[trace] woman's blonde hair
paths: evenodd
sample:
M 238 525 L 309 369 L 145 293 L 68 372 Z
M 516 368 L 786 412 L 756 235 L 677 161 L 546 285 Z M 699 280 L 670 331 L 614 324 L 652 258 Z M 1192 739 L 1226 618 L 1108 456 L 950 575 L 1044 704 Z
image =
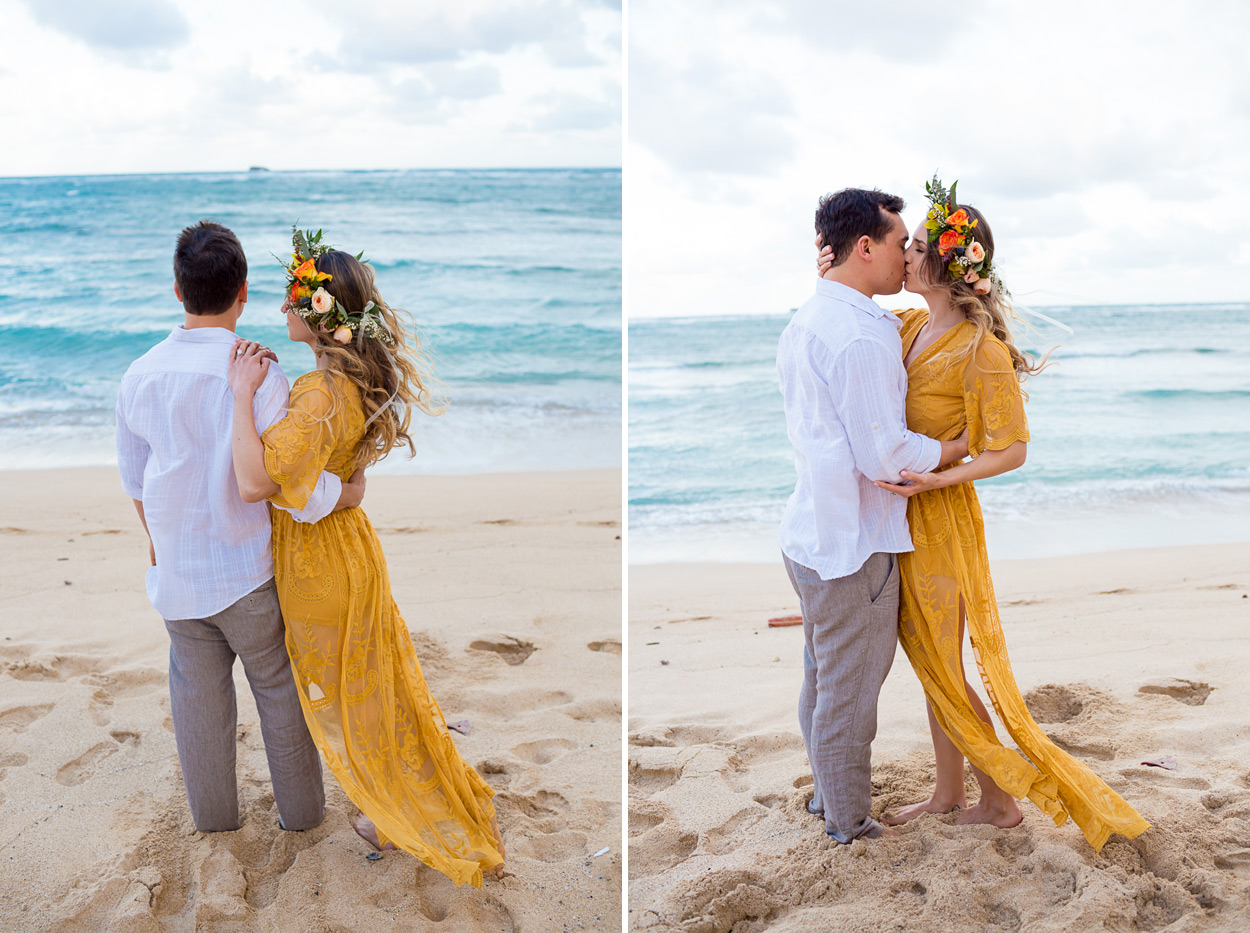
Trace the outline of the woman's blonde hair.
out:
M 367 425 L 357 448 L 354 468 L 367 466 L 386 457 L 392 449 L 407 444 L 411 455 L 416 450 L 409 429 L 413 409 L 435 416 L 442 413 L 446 404 L 434 393 L 442 387 L 432 375 L 432 364 L 414 328 L 404 326 L 403 319 L 412 320 L 407 312 L 388 306 L 376 288 L 373 269 L 346 252 L 331 249 L 314 259 L 317 270 L 333 276 L 322 284 L 352 315 L 359 314 L 370 300 L 395 344 L 388 346 L 383 340 L 365 335 L 361 327 L 346 345 L 334 341 L 331 332 L 310 326 L 315 340 L 314 353 L 327 358 L 327 369 L 342 376 L 358 389 Z M 343 402 L 340 388 L 334 380 L 327 380 L 334 402 L 331 415 Z
M 1020 321 L 1014 312 L 1009 294 L 996 275 L 991 278 L 992 286 L 988 294 L 977 293 L 972 286 L 961 278 L 954 278 L 948 270 L 949 258 L 944 260 L 935 243 L 927 245 L 920 274 L 927 288 L 947 291 L 952 308 L 959 309 L 978 330 L 967 354 L 974 359 L 987 335 L 991 334 L 1003 343 L 1010 355 L 1017 378 L 1021 381 L 1046 367 L 1049 353 L 1038 362 L 1017 348 L 1008 325 L 1008 319 Z M 985 248 L 986 260 L 992 264 L 994 256 L 994 241 L 992 232 L 983 215 L 974 207 L 962 203 L 958 206 L 977 222 L 972 236 Z

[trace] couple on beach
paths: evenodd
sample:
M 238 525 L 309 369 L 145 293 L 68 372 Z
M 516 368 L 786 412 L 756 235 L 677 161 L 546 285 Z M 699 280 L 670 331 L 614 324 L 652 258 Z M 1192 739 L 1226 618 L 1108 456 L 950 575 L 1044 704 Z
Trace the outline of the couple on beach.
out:
M 240 828 L 235 771 L 236 715 L 233 664 L 238 655 L 255 697 L 281 828 L 299 832 L 322 823 L 325 801 L 319 754 L 361 814 L 355 829 L 377 848 L 401 848 L 460 884 L 481 885 L 483 872 L 501 877 L 505 855 L 488 786 L 460 756 L 424 679 L 406 626 L 392 599 L 387 567 L 378 538 L 363 511 L 364 469 L 397 446 L 413 444 L 408 432 L 413 408 L 435 415 L 428 367 L 415 337 L 378 292 L 370 266 L 296 229 L 283 309 L 290 339 L 313 350 L 317 366 L 290 388 L 269 348 L 236 337 L 235 328 L 247 300 L 247 262 L 237 237 L 219 224 L 204 221 L 181 232 L 174 256 L 175 293 L 184 306 L 184 322 L 127 369 L 117 403 L 117 451 L 122 481 L 150 538 L 149 599 L 165 620 L 170 639 L 170 694 L 176 744 L 193 821 L 203 833 Z
M 936 786 L 930 799 L 883 814 L 883 823 L 896 826 L 927 812 L 958 812 L 955 822 L 1012 827 L 1023 819 L 1016 801 L 1027 797 L 1061 826 L 1070 816 L 1096 850 L 1114 833 L 1133 838 L 1150 825 L 1088 768 L 1054 745 L 1031 718 L 1011 672 L 989 571 L 983 524 L 973 482 L 1022 466 L 1029 438 L 1019 381 L 1042 368 L 1015 347 L 1008 325 L 1010 298 L 994 268 L 994 240 L 984 216 L 935 179 L 926 185 L 930 208 L 909 239 L 901 198 L 876 190 L 846 189 L 822 199 L 816 217 L 819 279 L 815 295 L 798 310 L 779 339 L 778 368 L 788 431 L 796 456 L 797 482 L 782 519 L 780 542 L 788 574 L 801 603 L 805 641 L 799 720 L 814 779 L 810 812 L 823 815 L 826 832 L 840 843 L 898 833 L 872 818 L 870 758 L 878 696 L 900 640 L 925 691 L 936 762 Z M 965 677 L 962 646 L 966 630 L 989 699 L 1020 752 L 1000 744 L 985 707 Z M 871 299 L 905 289 L 921 297 L 928 307 L 889 313 Z M 981 793 L 978 803 L 965 807 L 964 758 L 970 762 Z

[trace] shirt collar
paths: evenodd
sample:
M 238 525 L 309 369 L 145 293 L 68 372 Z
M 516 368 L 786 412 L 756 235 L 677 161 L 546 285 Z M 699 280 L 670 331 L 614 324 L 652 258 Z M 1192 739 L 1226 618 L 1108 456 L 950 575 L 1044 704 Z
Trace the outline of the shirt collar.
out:
M 222 327 L 214 327 L 186 328 L 182 325 L 176 325 L 171 334 L 172 338 L 181 342 L 198 343 L 233 343 L 237 338 L 237 333 Z
M 818 278 L 816 289 L 818 295 L 834 299 L 850 305 L 874 317 L 886 318 L 897 327 L 901 326 L 901 322 L 897 316 L 884 309 L 874 301 L 857 290 L 841 283 L 823 278 Z

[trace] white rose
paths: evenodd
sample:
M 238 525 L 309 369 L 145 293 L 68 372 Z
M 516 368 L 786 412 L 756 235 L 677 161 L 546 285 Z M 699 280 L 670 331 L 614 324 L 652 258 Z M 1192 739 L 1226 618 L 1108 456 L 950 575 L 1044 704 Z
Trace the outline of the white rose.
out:
M 984 260 L 985 256 L 985 250 L 981 244 L 974 240 L 965 247 L 965 256 L 970 259 L 973 263 L 978 263 Z
M 337 328 L 333 334 L 333 340 L 341 344 L 346 344 L 351 341 L 352 335 L 351 329 L 344 325 Z
M 323 314 L 333 309 L 335 301 L 334 297 L 322 287 L 319 287 L 312 296 L 312 305 L 315 311 Z

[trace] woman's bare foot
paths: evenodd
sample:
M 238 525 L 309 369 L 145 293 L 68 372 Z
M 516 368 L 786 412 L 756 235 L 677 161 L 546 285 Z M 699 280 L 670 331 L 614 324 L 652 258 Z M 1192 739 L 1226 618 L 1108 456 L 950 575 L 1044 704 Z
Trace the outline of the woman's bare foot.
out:
M 959 825 L 972 824 L 988 824 L 1005 829 L 1017 826 L 1022 820 L 1022 815 L 1015 800 L 1009 797 L 1004 802 L 991 804 L 983 797 L 976 805 L 961 812 L 956 818 L 955 823 Z
M 394 850 L 397 848 L 394 844 L 389 842 L 384 846 L 380 846 L 375 823 L 362 813 L 358 817 L 354 825 L 355 831 L 376 849 L 381 850 Z
M 960 802 L 938 801 L 931 797 L 926 801 L 886 811 L 882 816 L 881 823 L 891 826 L 901 825 L 925 813 L 935 813 L 942 814 L 961 810 L 967 801 Z

